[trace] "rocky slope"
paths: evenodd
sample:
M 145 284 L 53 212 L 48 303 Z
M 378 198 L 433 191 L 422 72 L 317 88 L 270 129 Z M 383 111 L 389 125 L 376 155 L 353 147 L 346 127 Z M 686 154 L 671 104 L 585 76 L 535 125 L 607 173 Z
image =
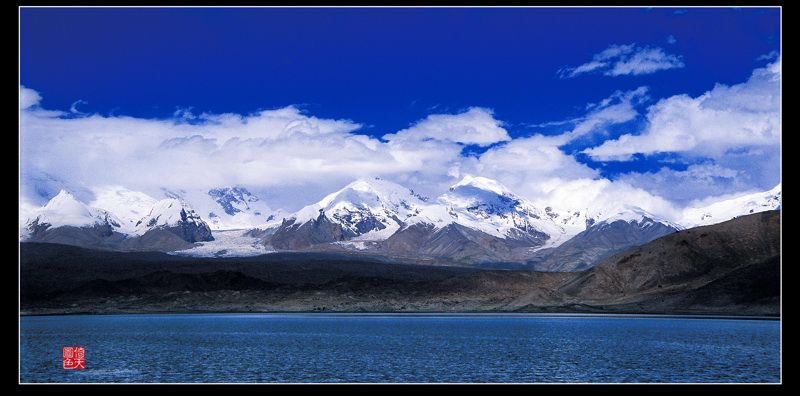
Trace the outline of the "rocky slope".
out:
M 641 211 L 637 213 L 633 208 L 626 208 L 616 212 L 626 214 L 626 217 L 611 216 L 598 222 L 594 222 L 581 232 L 557 247 L 538 252 L 541 258 L 535 258 L 528 261 L 526 268 L 543 271 L 574 272 L 590 268 L 617 253 L 646 243 L 658 238 L 680 230 L 680 226 L 676 225 L 664 220 L 656 220 L 651 214 Z
M 428 199 L 407 188 L 379 178 L 360 179 L 291 215 L 280 215 L 242 187 L 212 189 L 208 191 L 162 191 L 168 198 L 161 200 L 117 186 L 94 190 L 95 200 L 86 206 L 64 191 L 43 208 L 35 209 L 25 224 L 21 224 L 21 240 L 54 243 L 126 251 L 167 251 L 198 255 L 202 252 L 232 255 L 236 252 L 299 251 L 371 254 L 409 263 L 467 266 L 500 269 L 524 269 L 555 272 L 575 272 L 589 268 L 619 252 L 685 228 L 686 224 L 712 224 L 745 214 L 780 208 L 780 184 L 775 189 L 687 210 L 682 218 L 685 222 L 677 224 L 632 205 L 619 203 L 577 211 L 567 211 L 533 203 L 517 195 L 495 180 L 466 176 L 438 198 Z M 227 241 L 241 241 L 248 246 L 213 248 L 214 232 L 241 234 Z
M 730 310 L 736 303 L 745 302 L 753 306 L 766 305 L 776 309 L 780 294 L 781 222 L 780 211 L 768 211 L 738 218 L 711 226 L 698 227 L 673 233 L 632 249 L 626 250 L 595 266 L 582 272 L 560 284 L 556 289 L 558 300 L 565 304 L 610 305 L 629 305 L 671 306 L 685 309 L 698 308 Z
M 676 232 L 616 255 L 591 268 L 578 272 L 499 271 L 453 266 L 409 265 L 373 256 L 312 253 L 275 253 L 248 258 L 200 259 L 153 253 L 104 252 L 61 245 L 23 243 L 20 252 L 20 309 L 25 314 L 169 312 L 304 312 L 323 311 L 346 312 L 577 312 L 740 315 L 780 316 L 781 278 L 781 226 L 779 210 L 740 217 L 724 223 Z
M 133 220 L 120 218 L 106 210 L 81 203 L 66 191 L 62 191 L 43 207 L 34 211 L 21 230 L 21 239 L 30 242 L 44 242 L 103 249 L 126 251 L 137 250 L 162 251 L 171 251 L 189 248 L 197 242 L 214 240 L 209 227 L 193 210 L 177 199 L 154 200 L 145 202 L 150 210 L 134 223 Z
M 496 181 L 480 177 L 467 176 L 435 200 L 422 199 L 411 191 L 395 184 L 377 179 L 362 179 L 285 219 L 279 224 L 249 234 L 263 237 L 263 244 L 271 249 L 374 253 L 409 262 L 425 263 L 442 262 L 498 268 L 532 268 L 549 271 L 574 271 L 588 267 L 617 252 L 676 230 L 676 226 L 633 206 L 620 204 L 612 207 L 580 212 L 559 211 L 551 207 L 540 207 L 517 195 Z M 559 246 L 571 242 L 563 251 Z M 576 235 L 580 235 L 579 241 L 572 241 Z

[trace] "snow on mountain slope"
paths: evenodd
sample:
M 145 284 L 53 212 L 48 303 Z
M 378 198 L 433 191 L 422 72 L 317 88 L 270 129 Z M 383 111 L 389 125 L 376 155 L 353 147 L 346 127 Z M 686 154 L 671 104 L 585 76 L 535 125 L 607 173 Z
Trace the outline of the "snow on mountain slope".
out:
M 108 186 L 94 190 L 94 200 L 86 205 L 64 190 L 39 209 L 20 201 L 20 240 L 36 232 L 66 226 L 94 228 L 106 233 L 113 231 L 135 237 L 159 227 L 168 228 L 189 242 L 214 241 L 210 231 L 239 230 L 236 234 L 226 234 L 226 239 L 195 250 L 196 254 L 253 254 L 276 249 L 301 249 L 322 244 L 349 246 L 355 249 L 368 249 L 406 230 L 410 230 L 383 247 L 424 246 L 432 251 L 460 249 L 461 243 L 482 243 L 481 248 L 491 251 L 499 246 L 526 247 L 528 253 L 544 254 L 544 248 L 557 248 L 580 234 L 596 233 L 620 220 L 634 227 L 632 232 L 650 235 L 662 229 L 680 229 L 722 222 L 746 214 L 781 208 L 781 184 L 769 191 L 743 196 L 702 207 L 685 209 L 681 221 L 671 222 L 633 205 L 621 203 L 578 211 L 567 211 L 544 205 L 537 205 L 517 195 L 495 180 L 468 175 L 435 200 L 429 200 L 400 185 L 376 178 L 360 179 L 289 216 L 273 210 L 245 189 L 238 187 L 187 192 L 162 190 L 167 198 L 162 200 L 119 186 Z M 253 245 L 254 237 L 244 237 L 247 230 L 262 230 L 263 244 Z M 247 244 L 237 249 L 236 243 Z
M 29 236 L 29 233 L 48 228 L 55 228 L 68 226 L 77 227 L 109 226 L 120 229 L 122 222 L 117 216 L 104 210 L 88 206 L 80 202 L 72 195 L 65 190 L 61 190 L 59 194 L 53 198 L 43 207 L 30 211 L 29 216 L 21 233 L 21 238 Z
M 426 205 L 425 198 L 415 194 L 412 190 L 391 182 L 377 178 L 362 178 L 327 196 L 317 203 L 305 207 L 288 218 L 294 220 L 294 225 L 301 225 L 325 216 L 331 223 L 340 225 L 347 234 L 354 235 L 356 240 L 381 240 L 388 237 L 402 226 L 405 219 L 417 213 Z
M 94 201 L 89 205 L 82 203 L 69 193 L 63 190 L 43 207 L 29 211 L 28 218 L 21 233 L 22 240 L 34 233 L 66 226 L 79 228 L 110 227 L 111 231 L 131 236 L 141 236 L 155 228 L 177 228 L 191 238 L 210 239 L 210 231 L 204 221 L 188 206 L 177 199 L 168 198 L 159 201 L 145 194 L 117 186 L 110 186 L 96 190 Z
M 678 225 L 658 217 L 636 206 L 619 202 L 586 210 L 582 216 L 585 229 L 552 249 L 542 250 L 528 262 L 532 269 L 539 271 L 571 272 L 586 269 L 619 252 L 648 242 L 681 229 Z
M 178 227 L 183 224 L 202 228 L 209 227 L 202 217 L 194 210 L 193 205 L 180 198 L 175 197 L 158 200 L 144 193 L 130 190 L 120 186 L 105 186 L 94 190 L 95 198 L 88 206 L 112 213 L 120 219 L 121 226 L 118 231 L 130 235 L 140 236 L 155 227 Z
M 152 230 L 157 229 L 166 229 L 181 237 L 185 241 L 193 243 L 196 242 L 214 240 L 209 226 L 195 212 L 182 201 L 174 198 L 168 198 L 156 202 L 148 215 L 137 222 L 135 232 L 138 235 L 143 235 Z
M 174 226 L 188 219 L 195 220 L 199 218 L 192 209 L 186 207 L 184 203 L 177 199 L 171 198 L 156 201 L 149 213 L 136 223 L 136 227 L 137 233 L 142 233 L 146 229 L 159 226 Z
M 648 212 L 641 208 L 630 204 L 620 202 L 616 202 L 605 206 L 586 210 L 586 226 L 598 226 L 604 224 L 610 224 L 616 221 L 623 221 L 629 223 L 639 224 L 641 226 L 654 222 L 663 224 L 678 229 L 684 228 L 680 225 Z
M 267 223 L 278 220 L 284 216 L 283 212 L 271 209 L 266 203 L 242 187 L 225 187 L 208 190 L 176 191 L 164 190 L 165 197 L 179 199 L 187 203 L 204 219 L 212 230 L 224 230 L 241 229 L 264 228 Z
M 679 223 L 686 228 L 720 223 L 743 215 L 770 210 L 775 210 L 780 209 L 782 197 L 781 188 L 781 184 L 778 185 L 769 191 L 754 193 L 731 199 L 716 202 L 706 206 L 700 207 L 688 208 L 684 210 L 682 218 Z
M 426 207 L 413 217 L 409 218 L 407 224 L 430 224 L 440 229 L 454 223 L 484 232 L 489 235 L 502 239 L 524 235 L 547 235 L 546 246 L 560 243 L 583 230 L 584 226 L 581 221 L 575 221 L 581 216 L 577 213 L 555 210 L 550 207 L 540 207 L 520 197 L 495 180 L 479 177 L 467 176 L 451 187 L 448 192 L 439 197 L 436 202 Z
M 121 225 L 120 232 L 128 234 L 136 234 L 136 223 L 148 215 L 158 200 L 144 193 L 130 190 L 124 187 L 118 186 L 104 186 L 94 190 L 95 198 L 88 206 L 101 209 L 114 214 L 121 220 Z

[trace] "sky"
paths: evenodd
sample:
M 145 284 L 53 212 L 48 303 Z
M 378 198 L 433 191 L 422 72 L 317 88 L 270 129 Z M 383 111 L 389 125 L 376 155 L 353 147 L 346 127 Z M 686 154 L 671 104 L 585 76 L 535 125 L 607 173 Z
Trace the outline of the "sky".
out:
M 331 7 L 136 8 L 20 7 L 19 12 L 19 166 L 21 203 L 42 206 L 63 188 L 88 203 L 96 187 L 114 184 L 162 198 L 165 190 L 191 190 L 242 186 L 275 208 L 293 212 L 362 177 L 382 177 L 434 198 L 467 175 L 493 178 L 530 201 L 574 210 L 602 202 L 624 201 L 666 216 L 686 207 L 775 187 L 781 179 L 781 8 L 473 7 Z

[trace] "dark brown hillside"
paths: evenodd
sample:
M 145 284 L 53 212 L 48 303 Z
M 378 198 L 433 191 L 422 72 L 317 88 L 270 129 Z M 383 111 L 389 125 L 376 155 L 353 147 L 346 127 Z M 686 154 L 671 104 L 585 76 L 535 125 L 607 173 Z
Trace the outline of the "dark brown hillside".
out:
M 565 303 L 575 302 L 605 305 L 638 302 L 662 296 L 693 291 L 710 284 L 750 265 L 761 265 L 770 260 L 779 262 L 781 249 L 780 211 L 770 211 L 742 217 L 719 224 L 680 231 L 618 254 L 598 265 L 582 272 L 558 286 L 558 293 Z M 757 286 L 744 283 L 739 288 L 718 290 L 728 294 L 740 293 L 744 295 L 753 292 Z
M 775 316 L 780 314 L 780 257 L 773 257 L 762 262 L 751 264 L 733 271 L 723 277 L 697 289 L 687 292 L 669 293 L 628 306 L 617 307 L 628 311 L 684 313 L 727 314 L 734 312 L 738 315 L 763 316 Z
M 321 253 L 278 253 L 246 258 L 191 258 L 158 253 L 96 251 L 67 245 L 23 243 L 20 250 L 20 310 L 27 314 L 179 312 L 552 312 L 754 315 L 780 316 L 781 262 L 780 211 L 743 216 L 725 223 L 677 232 L 618 254 L 592 268 L 579 272 L 552 272 L 492 270 L 454 266 L 408 264 L 364 255 Z
M 591 267 L 609 258 L 619 252 L 644 244 L 662 236 L 678 231 L 671 226 L 647 219 L 640 224 L 632 223 L 620 220 L 607 224 L 590 227 L 561 245 L 550 250 L 543 259 L 533 259 L 528 262 L 533 270 L 541 271 L 577 272 Z

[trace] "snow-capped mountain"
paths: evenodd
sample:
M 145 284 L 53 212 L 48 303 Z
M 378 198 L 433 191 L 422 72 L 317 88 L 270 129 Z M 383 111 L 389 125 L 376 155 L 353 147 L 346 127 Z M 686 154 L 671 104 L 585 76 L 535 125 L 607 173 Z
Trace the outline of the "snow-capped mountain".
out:
M 579 214 L 563 211 L 557 211 L 550 207 L 539 207 L 517 195 L 497 181 L 481 177 L 466 176 L 430 205 L 407 221 L 408 226 L 416 224 L 428 224 L 440 229 L 453 224 L 477 230 L 497 238 L 524 239 L 529 241 L 532 246 L 539 247 L 547 245 L 556 245 L 583 230 Z
M 24 227 L 20 231 L 20 238 L 26 238 L 43 233 L 47 230 L 63 227 L 86 228 L 93 228 L 109 234 L 122 228 L 122 221 L 115 215 L 105 210 L 88 206 L 80 202 L 72 195 L 65 190 L 61 190 L 59 194 L 54 197 L 44 206 L 29 213 L 28 218 L 24 223 Z
M 682 229 L 679 225 L 654 215 L 636 206 L 619 202 L 608 205 L 587 209 L 582 217 L 586 228 L 561 244 L 539 251 L 527 262 L 528 268 L 543 271 L 569 272 L 582 270 L 593 266 L 619 252 L 651 241 L 655 239 Z
M 370 179 L 362 178 L 327 196 L 317 203 L 305 207 L 281 221 L 274 233 L 265 240 L 265 244 L 284 249 L 296 249 L 322 243 L 349 241 L 359 242 L 384 240 L 403 226 L 405 219 L 419 212 L 426 204 L 426 198 L 419 196 L 409 189 L 388 181 L 377 178 Z
M 610 224 L 620 222 L 632 230 L 626 231 L 625 244 L 674 231 L 675 226 L 634 206 L 620 204 L 598 209 L 574 212 L 538 206 L 516 194 L 498 182 L 487 178 L 467 176 L 435 200 L 423 199 L 407 188 L 379 179 L 361 179 L 286 218 L 264 233 L 263 245 L 278 250 L 334 250 L 366 251 L 410 259 L 429 259 L 452 260 L 468 263 L 491 262 L 528 262 L 545 256 L 540 250 L 552 251 L 591 227 L 596 235 L 618 231 L 620 225 L 610 229 Z M 618 244 L 609 244 L 602 252 L 613 250 Z
M 120 186 L 106 186 L 94 189 L 95 199 L 87 206 L 106 212 L 113 213 L 120 223 L 117 231 L 130 236 L 141 236 L 155 228 L 169 228 L 180 234 L 185 241 L 193 242 L 213 239 L 208 225 L 195 211 L 190 204 L 180 198 L 174 197 L 158 200 L 144 193 L 130 190 Z
M 119 232 L 130 235 L 142 234 L 137 231 L 136 224 L 142 219 L 149 214 L 158 200 L 146 194 L 137 191 L 133 191 L 121 186 L 105 186 L 94 189 L 93 192 L 95 197 L 93 201 L 88 204 L 89 207 L 100 208 L 117 216 L 120 220 L 120 227 Z
M 178 199 L 189 204 L 207 223 L 212 230 L 229 230 L 238 229 L 243 230 L 255 228 L 265 228 L 267 223 L 279 220 L 284 216 L 283 212 L 271 209 L 266 203 L 243 187 L 223 187 L 207 190 L 194 190 L 190 191 L 178 190 L 163 190 L 165 197 Z
M 780 183 L 769 191 L 754 193 L 731 199 L 725 200 L 701 207 L 688 208 L 684 212 L 680 224 L 686 228 L 720 223 L 743 215 L 761 212 L 771 210 L 776 210 L 780 209 L 782 196 Z
M 156 202 L 148 214 L 138 221 L 135 225 L 135 234 L 142 235 L 153 229 L 167 229 L 178 235 L 184 240 L 192 243 L 200 241 L 208 241 L 213 240 L 213 236 L 209 227 L 194 211 L 183 202 L 177 199 L 172 198 L 168 198 Z
M 637 224 L 642 227 L 646 227 L 649 224 L 660 223 L 678 229 L 685 228 L 680 225 L 664 218 L 653 214 L 639 207 L 629 204 L 621 202 L 614 202 L 614 203 L 593 208 L 587 209 L 585 219 L 586 227 L 600 227 L 611 224 L 617 221 L 622 221 L 632 224 Z
M 386 241 L 385 245 L 406 251 L 415 249 L 427 255 L 438 255 L 466 261 L 501 261 L 523 262 L 530 266 L 548 269 L 562 266 L 560 256 L 575 258 L 570 249 L 578 247 L 591 250 L 591 254 L 582 259 L 589 259 L 589 266 L 608 253 L 615 253 L 640 241 L 646 242 L 676 230 L 680 227 L 635 206 L 621 203 L 578 211 L 557 210 L 550 206 L 538 206 L 517 195 L 496 181 L 480 177 L 465 177 L 438 200 L 408 220 L 406 227 Z M 425 242 L 414 244 L 412 236 L 428 238 Z M 572 268 L 585 267 L 585 263 Z
M 43 207 L 32 210 L 20 231 L 20 241 L 27 241 L 61 243 L 89 247 L 126 250 L 172 250 L 186 247 L 195 242 L 213 240 L 209 227 L 192 209 L 176 199 L 166 199 L 158 201 L 144 194 L 128 190 L 121 187 L 110 187 L 99 190 L 94 201 L 89 205 L 80 202 L 71 194 L 63 190 Z
M 469 264 L 484 263 L 516 263 L 522 268 L 550 271 L 574 271 L 590 267 L 612 254 L 684 228 L 721 222 L 746 214 L 781 208 L 780 184 L 773 190 L 686 210 L 681 222 L 672 222 L 630 204 L 619 203 L 577 211 L 569 211 L 532 203 L 492 179 L 467 176 L 436 199 L 423 198 L 404 186 L 376 178 L 362 178 L 288 216 L 274 211 L 244 188 L 237 187 L 188 192 L 164 190 L 165 199 L 156 199 L 146 194 L 117 186 L 93 189 L 94 200 L 86 205 L 64 190 L 39 209 L 20 203 L 20 240 L 73 244 L 110 249 L 175 251 L 193 248 L 195 254 L 257 254 L 280 250 L 355 251 L 386 255 L 411 262 L 437 260 Z M 225 244 L 214 242 L 213 232 L 225 233 Z M 248 244 L 238 249 L 236 243 Z

